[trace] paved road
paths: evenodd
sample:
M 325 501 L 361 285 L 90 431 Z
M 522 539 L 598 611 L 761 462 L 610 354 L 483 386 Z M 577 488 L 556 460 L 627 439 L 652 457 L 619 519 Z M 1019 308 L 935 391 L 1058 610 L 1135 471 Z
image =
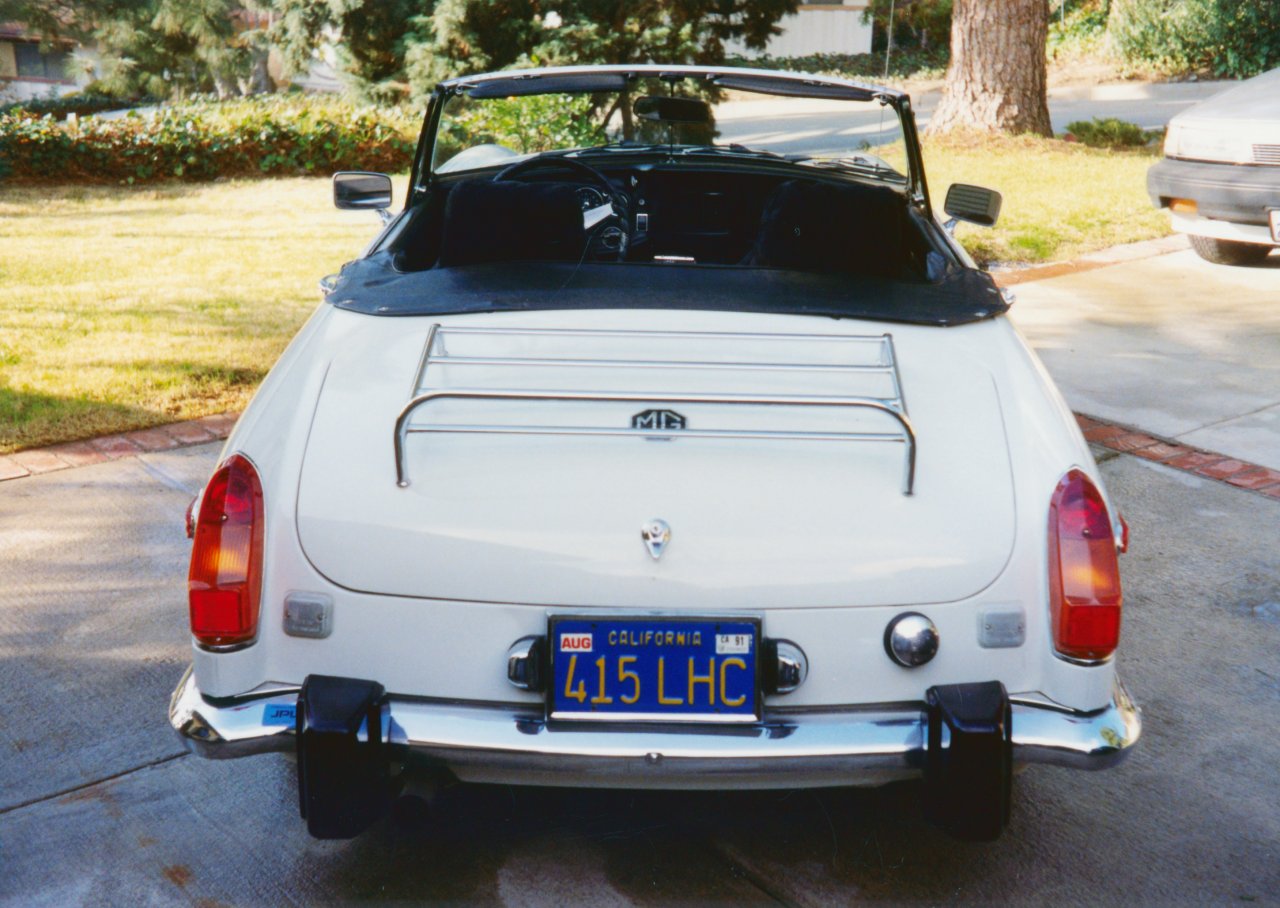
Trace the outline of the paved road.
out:
M 822 154 L 849 151 L 862 139 L 874 144 L 893 139 L 880 134 L 883 116 L 876 110 L 852 113 L 847 102 L 806 99 L 742 99 L 717 107 L 718 142 L 737 142 L 781 153 Z M 1054 132 L 1064 132 L 1068 123 L 1100 117 L 1115 117 L 1149 129 L 1164 127 L 1173 116 L 1195 103 L 1236 84 L 1232 82 L 1203 82 L 1158 84 L 1136 83 L 1061 88 L 1050 92 L 1049 107 Z M 918 126 L 924 129 L 941 99 L 939 91 L 928 91 L 912 97 Z
M 743 794 L 589 792 L 472 787 L 445 792 L 434 802 L 431 825 L 412 815 L 382 823 L 353 843 L 312 842 L 298 819 L 291 769 L 278 755 L 217 763 L 182 754 L 164 719 L 165 700 L 187 657 L 182 583 L 187 547 L 178 524 L 189 493 L 217 455 L 213 445 L 28 478 L 0 485 L 0 687 L 0 905 L 263 904 L 413 900 L 515 905 L 718 903 L 832 905 L 859 899 L 1203 904 L 1274 900 L 1280 891 L 1280 672 L 1280 503 L 1122 455 L 1103 463 L 1109 486 L 1133 526 L 1134 546 L 1125 561 L 1128 600 L 1121 670 L 1146 709 L 1146 734 L 1133 758 L 1117 770 L 1085 778 L 1066 770 L 1038 766 L 1019 778 L 1012 830 L 994 845 L 958 845 L 921 822 L 915 788 Z

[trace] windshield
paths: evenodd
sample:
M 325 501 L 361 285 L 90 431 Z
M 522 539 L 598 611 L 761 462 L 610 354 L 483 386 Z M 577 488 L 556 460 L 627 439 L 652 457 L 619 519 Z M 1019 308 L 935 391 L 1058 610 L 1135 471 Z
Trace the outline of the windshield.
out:
M 855 92 L 795 81 L 785 83 L 749 77 L 668 74 L 627 78 L 618 74 L 611 89 L 600 91 L 601 79 L 577 91 L 563 80 L 553 87 L 571 90 L 539 93 L 515 80 L 461 87 L 445 96 L 430 167 L 434 173 L 452 173 L 510 163 L 542 153 L 557 152 L 590 159 L 594 156 L 656 150 L 677 162 L 714 156 L 783 160 L 803 166 L 848 172 L 890 183 L 906 184 L 910 169 L 901 121 L 894 107 L 876 98 L 831 97 Z M 780 95 L 779 91 L 813 93 L 819 97 Z

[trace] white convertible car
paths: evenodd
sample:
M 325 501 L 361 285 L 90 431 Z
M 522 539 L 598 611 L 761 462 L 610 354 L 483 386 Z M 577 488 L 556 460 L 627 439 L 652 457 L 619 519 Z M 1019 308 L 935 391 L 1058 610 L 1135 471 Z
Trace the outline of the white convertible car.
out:
M 1031 762 L 1094 770 L 1115 765 L 1139 739 L 1140 714 L 1115 675 L 1122 600 L 1117 560 L 1126 536 L 1072 415 L 1005 313 L 1009 301 L 963 252 L 931 205 L 908 96 L 838 79 L 725 68 L 635 66 L 549 69 L 458 78 L 435 89 L 404 204 L 363 256 L 326 281 L 326 300 L 289 347 L 240 420 L 191 515 L 190 615 L 194 663 L 171 698 L 169 721 L 193 750 L 212 759 L 278 751 L 296 755 L 301 811 L 313 836 L 352 837 L 378 818 L 415 773 L 467 782 L 650 788 L 771 788 L 870 785 L 920 777 L 929 816 L 959 837 L 993 839 L 1008 823 L 1012 775 Z M 338 207 L 387 210 L 391 182 L 380 174 L 337 174 Z M 943 206 L 949 218 L 993 224 L 1000 196 L 957 184 Z M 521 148 L 504 147 L 488 123 L 517 124 Z

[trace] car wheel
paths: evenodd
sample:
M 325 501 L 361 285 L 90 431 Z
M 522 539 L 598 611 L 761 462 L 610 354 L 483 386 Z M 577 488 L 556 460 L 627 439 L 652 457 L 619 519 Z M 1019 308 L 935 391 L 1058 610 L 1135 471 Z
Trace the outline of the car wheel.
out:
M 1260 264 L 1268 255 L 1273 247 L 1264 245 L 1225 240 L 1209 237 L 1191 235 L 1190 240 L 1192 247 L 1199 256 L 1207 261 L 1217 264 L 1243 266 Z

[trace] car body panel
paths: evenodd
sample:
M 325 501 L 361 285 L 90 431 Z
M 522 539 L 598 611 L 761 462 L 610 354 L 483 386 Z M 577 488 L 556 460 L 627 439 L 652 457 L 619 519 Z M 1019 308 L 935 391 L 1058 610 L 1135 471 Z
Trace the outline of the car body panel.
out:
M 860 442 L 621 437 L 601 438 L 414 434 L 405 446 L 411 486 L 397 488 L 388 447 L 432 321 L 367 319 L 332 360 L 301 475 L 297 522 L 303 548 L 314 565 L 335 583 L 348 589 L 408 596 L 544 604 L 710 609 L 898 604 L 965 599 L 989 585 L 1008 560 L 1016 527 L 1007 453 L 994 382 L 977 354 L 964 354 L 962 335 L 942 339 L 932 329 L 862 322 L 821 325 L 835 337 L 890 333 L 918 442 L 916 491 L 902 494 L 903 445 Z M 832 361 L 842 352 L 836 342 L 819 351 L 810 338 L 722 344 L 724 357 L 748 362 L 740 369 L 623 368 L 439 367 L 428 381 L 442 387 L 573 389 L 828 396 L 884 394 L 891 377 L 881 373 L 759 372 L 749 362 Z M 801 316 L 618 311 L 454 317 L 443 324 L 517 328 L 572 324 L 577 329 L 758 333 L 783 337 L 815 328 Z M 440 401 L 416 419 L 626 427 L 645 404 Z M 893 424 L 880 413 L 691 404 L 678 407 L 693 426 L 813 432 L 830 426 L 872 432 Z M 608 345 L 609 357 L 670 361 L 682 355 L 676 340 L 639 335 Z M 670 522 L 675 537 L 660 561 L 649 557 L 640 541 L 640 525 L 654 516 Z M 481 349 L 492 355 L 519 352 L 522 340 L 499 337 Z M 560 352 L 599 353 L 600 341 L 588 338 Z M 956 532 L 966 523 L 989 528 L 980 534 Z

